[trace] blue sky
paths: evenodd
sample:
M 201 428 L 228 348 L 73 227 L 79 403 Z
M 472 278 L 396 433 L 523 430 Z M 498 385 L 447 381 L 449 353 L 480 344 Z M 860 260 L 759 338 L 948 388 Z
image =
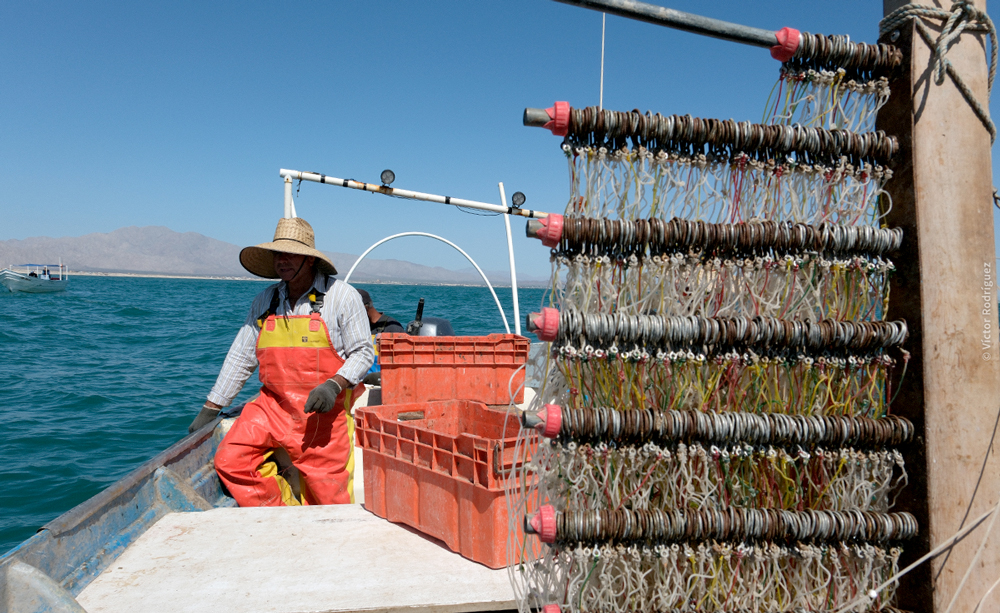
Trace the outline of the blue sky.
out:
M 161 225 L 242 245 L 269 240 L 282 209 L 281 166 L 376 183 L 383 168 L 395 170 L 397 187 L 492 202 L 498 201 L 497 181 L 528 195 L 525 207 L 560 212 L 568 197 L 568 176 L 557 136 L 520 125 L 524 106 L 546 107 L 559 98 L 581 107 L 599 102 L 601 14 L 545 0 L 366 1 L 362 2 L 190 2 L 154 3 L 70 2 L 4 3 L 0 10 L 0 240 L 33 236 L 75 236 L 127 226 Z M 609 108 L 759 121 L 780 66 L 765 51 L 609 16 L 607 26 L 604 105 Z M 295 206 L 315 226 L 321 249 L 357 254 L 389 233 L 413 230 L 437 233 L 459 244 L 487 270 L 507 268 L 502 219 L 471 216 L 450 207 L 399 200 L 304 182 Z M 874 42 L 882 8 L 879 1 L 827 3 L 793 1 L 711 2 L 671 0 L 667 6 L 768 29 L 787 26 Z M 447 248 L 425 239 L 402 239 L 379 248 L 371 255 L 461 269 L 468 264 Z M 547 250 L 523 237 L 524 221 L 512 220 L 519 272 L 541 277 L 549 273 Z

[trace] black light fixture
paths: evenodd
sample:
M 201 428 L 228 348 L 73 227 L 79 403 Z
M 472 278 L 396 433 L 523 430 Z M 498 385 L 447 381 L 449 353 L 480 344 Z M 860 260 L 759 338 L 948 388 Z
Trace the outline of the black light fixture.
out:
M 519 208 L 523 205 L 526 200 L 525 196 L 522 192 L 518 191 L 512 195 L 512 200 L 513 208 Z
M 381 172 L 380 178 L 383 186 L 391 185 L 395 179 L 395 175 L 393 171 L 389 169 L 386 169 Z

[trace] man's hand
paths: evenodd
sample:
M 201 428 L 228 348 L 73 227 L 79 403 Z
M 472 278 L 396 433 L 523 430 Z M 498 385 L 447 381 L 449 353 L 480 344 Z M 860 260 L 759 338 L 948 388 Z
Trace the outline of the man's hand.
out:
M 326 413 L 333 409 L 335 405 L 337 396 L 340 394 L 343 388 L 339 382 L 332 378 L 319 385 L 311 391 L 305 404 L 304 413 L 310 413 L 314 412 L 321 413 Z
M 201 410 L 193 422 L 189 425 L 188 430 L 189 434 L 194 432 L 200 429 L 217 418 L 222 407 L 210 401 L 206 401 Z

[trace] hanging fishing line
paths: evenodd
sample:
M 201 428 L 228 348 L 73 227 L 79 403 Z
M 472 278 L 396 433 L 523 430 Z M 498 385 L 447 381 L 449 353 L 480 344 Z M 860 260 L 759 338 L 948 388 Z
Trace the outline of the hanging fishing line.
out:
M 766 102 L 762 123 L 603 109 L 603 84 L 599 107 L 573 108 L 563 102 L 546 111 L 568 163 L 569 197 L 564 211 L 528 227 L 551 251 L 551 292 L 540 314 L 529 316 L 529 329 L 549 343 L 540 392 L 523 416 L 517 448 L 519 467 L 507 476 L 510 573 L 520 612 L 661 611 L 891 611 L 901 546 L 920 531 L 912 515 L 892 510 L 909 478 L 900 448 L 914 438 L 914 424 L 892 414 L 891 402 L 908 363 L 906 322 L 886 320 L 895 255 L 904 240 L 902 230 L 884 226 L 892 204 L 884 190 L 899 143 L 875 128 L 875 118 L 890 96 L 887 75 L 903 58 L 894 46 L 853 43 L 846 37 L 803 34 Z M 876 599 L 857 599 L 875 589 Z

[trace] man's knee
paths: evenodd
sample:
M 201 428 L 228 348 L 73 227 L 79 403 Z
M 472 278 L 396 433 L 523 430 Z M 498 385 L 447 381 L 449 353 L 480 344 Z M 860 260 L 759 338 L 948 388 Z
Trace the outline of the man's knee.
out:
M 221 474 L 230 474 L 240 466 L 239 459 L 240 454 L 236 451 L 232 445 L 228 445 L 224 439 L 220 443 L 214 458 L 214 465 L 217 472 Z

